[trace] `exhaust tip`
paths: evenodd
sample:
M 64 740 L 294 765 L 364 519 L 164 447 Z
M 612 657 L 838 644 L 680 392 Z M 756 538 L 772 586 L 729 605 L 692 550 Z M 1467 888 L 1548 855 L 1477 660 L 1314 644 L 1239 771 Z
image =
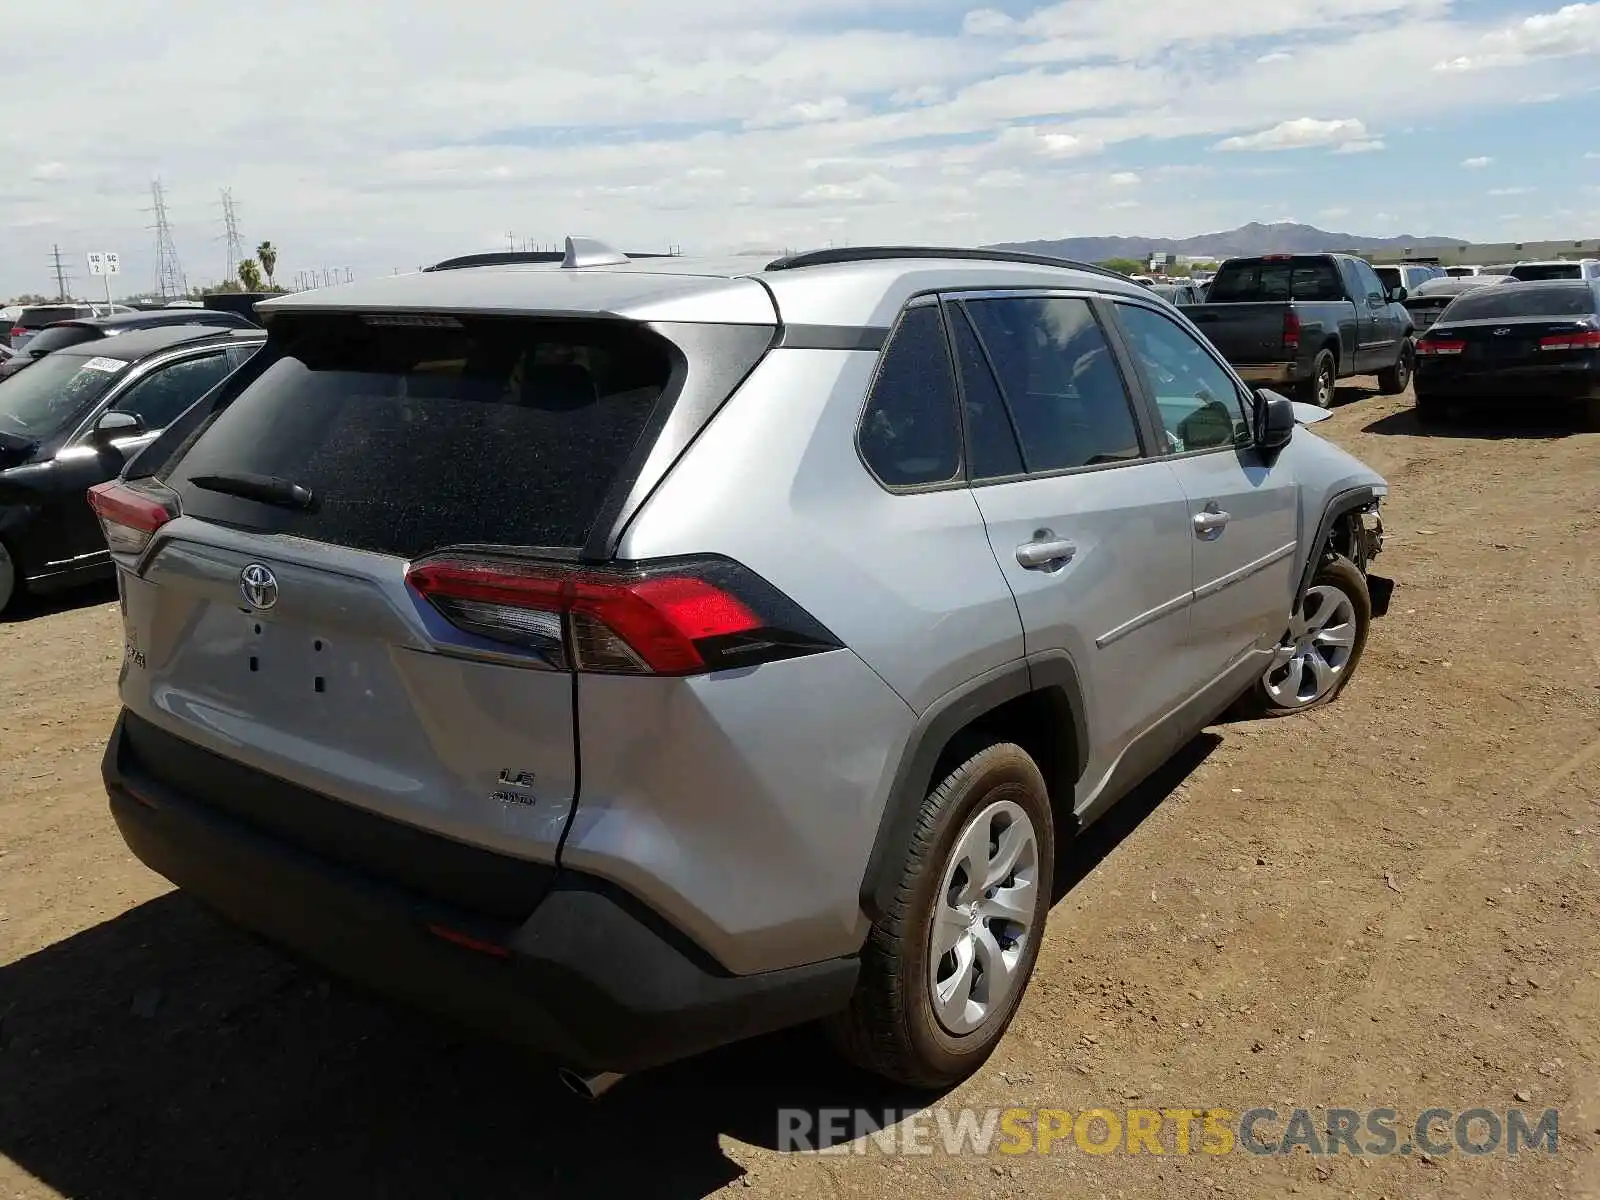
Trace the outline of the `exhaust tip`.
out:
M 609 1072 L 602 1072 L 590 1075 L 584 1075 L 567 1068 L 560 1068 L 557 1073 L 559 1080 L 567 1089 L 586 1101 L 596 1101 L 624 1078 L 624 1074 Z

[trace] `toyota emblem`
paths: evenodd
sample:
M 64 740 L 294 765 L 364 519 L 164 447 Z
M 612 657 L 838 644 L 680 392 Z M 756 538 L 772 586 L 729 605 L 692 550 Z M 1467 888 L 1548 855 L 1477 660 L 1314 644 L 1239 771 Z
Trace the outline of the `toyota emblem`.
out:
M 272 608 L 278 600 L 279 590 L 277 579 L 271 569 L 261 563 L 251 563 L 240 572 L 240 591 L 247 603 L 254 609 L 264 611 Z
M 1501 328 L 1496 328 L 1492 331 L 1494 336 L 1504 336 L 1510 334 L 1513 330 L 1509 327 L 1499 327 Z

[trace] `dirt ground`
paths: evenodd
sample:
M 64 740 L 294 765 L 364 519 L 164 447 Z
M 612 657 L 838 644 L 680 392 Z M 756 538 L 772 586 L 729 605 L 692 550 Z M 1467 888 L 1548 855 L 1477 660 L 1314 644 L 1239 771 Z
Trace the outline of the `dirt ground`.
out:
M 1408 401 L 1353 388 L 1322 427 L 1389 477 L 1388 549 L 1373 569 L 1398 584 L 1356 679 L 1337 706 L 1298 719 L 1217 726 L 1074 847 L 1031 990 L 1010 1034 L 986 1070 L 936 1103 L 940 1107 L 1398 1109 L 1402 1128 L 1425 1108 L 1560 1109 L 1558 1153 L 1370 1157 L 1086 1155 L 1068 1143 L 1047 1156 L 806 1155 L 779 1150 L 778 1109 L 915 1105 L 833 1065 L 804 1030 L 626 1081 L 599 1105 L 582 1105 L 514 1055 L 326 983 L 216 923 L 131 859 L 111 826 L 97 777 L 119 655 L 116 607 L 103 591 L 0 625 L 0 1197 L 499 1196 L 651 1195 L 694 1200 L 727 1187 L 779 1196 L 1600 1197 L 1600 435 L 1563 422 L 1419 430 Z

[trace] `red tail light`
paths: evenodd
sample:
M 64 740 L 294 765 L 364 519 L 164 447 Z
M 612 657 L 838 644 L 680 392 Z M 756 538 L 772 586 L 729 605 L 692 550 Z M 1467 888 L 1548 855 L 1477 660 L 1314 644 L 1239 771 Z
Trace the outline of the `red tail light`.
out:
M 136 556 L 145 550 L 156 532 L 179 514 L 176 496 L 159 484 L 145 484 L 135 487 L 117 480 L 90 487 L 87 500 L 100 522 L 108 547 L 114 555 Z
M 1301 322 L 1297 313 L 1292 308 L 1284 310 L 1282 326 L 1282 343 L 1285 350 L 1291 352 L 1297 352 L 1300 346 L 1301 330 Z
M 29 331 L 23 326 L 17 325 L 11 328 L 9 336 L 15 338 L 26 335 Z
M 754 573 L 728 560 L 705 559 L 602 570 L 501 558 L 442 556 L 410 565 L 406 580 L 450 623 L 470 634 L 534 651 L 548 665 L 556 669 L 619 674 L 687 675 L 744 666 L 836 648 L 840 644 L 809 615 Z
M 1418 341 L 1415 348 L 1418 355 L 1424 357 L 1434 357 L 1460 355 L 1464 352 L 1466 344 L 1464 340 L 1447 337 L 1436 337 L 1429 333 Z
M 1600 329 L 1589 329 L 1542 337 L 1539 344 L 1541 351 L 1573 351 L 1600 350 Z

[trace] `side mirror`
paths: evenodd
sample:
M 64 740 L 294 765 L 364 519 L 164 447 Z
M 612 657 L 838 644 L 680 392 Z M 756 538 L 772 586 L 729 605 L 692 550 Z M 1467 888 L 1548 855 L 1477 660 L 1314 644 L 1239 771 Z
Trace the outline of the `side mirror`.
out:
M 1293 401 L 1267 389 L 1258 389 L 1255 394 L 1254 414 L 1255 438 L 1257 448 L 1267 455 L 1274 455 L 1288 445 L 1293 436 L 1296 424 Z
M 1408 289 L 1404 286 L 1399 286 L 1389 291 L 1387 298 L 1390 303 L 1403 303 L 1406 299 L 1408 295 Z
M 96 444 L 106 444 L 118 438 L 137 436 L 145 432 L 144 421 L 136 414 L 122 411 L 112 410 L 103 414 L 96 423 L 91 438 Z

